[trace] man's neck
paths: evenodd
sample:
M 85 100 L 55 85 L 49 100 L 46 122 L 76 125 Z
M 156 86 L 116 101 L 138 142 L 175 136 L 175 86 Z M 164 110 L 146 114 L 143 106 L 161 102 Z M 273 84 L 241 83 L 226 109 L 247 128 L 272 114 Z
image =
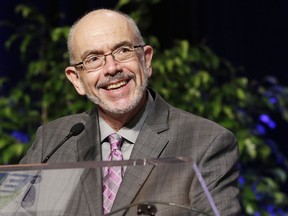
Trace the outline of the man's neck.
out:
M 138 105 L 137 104 L 136 108 L 127 113 L 123 114 L 117 114 L 108 112 L 99 107 L 99 113 L 103 119 L 107 122 L 108 125 L 116 131 L 118 131 L 128 122 L 144 107 L 147 101 L 147 94 L 145 94 Z

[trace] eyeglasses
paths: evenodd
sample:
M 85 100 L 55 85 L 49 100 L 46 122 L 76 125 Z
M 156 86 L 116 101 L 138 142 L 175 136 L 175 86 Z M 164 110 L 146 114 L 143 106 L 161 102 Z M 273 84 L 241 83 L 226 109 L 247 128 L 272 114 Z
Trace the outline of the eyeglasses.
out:
M 142 48 L 146 45 L 137 45 L 135 46 L 131 44 L 127 44 L 129 45 L 123 45 L 111 52 L 106 54 L 91 54 L 86 57 L 83 61 L 72 65 L 73 66 L 77 69 L 77 68 L 81 70 L 85 69 L 88 71 L 96 71 L 102 69 L 106 63 L 106 57 L 110 55 L 111 55 L 116 62 L 121 62 L 119 63 L 125 62 L 129 60 L 133 57 L 135 56 L 136 49 L 138 48 Z

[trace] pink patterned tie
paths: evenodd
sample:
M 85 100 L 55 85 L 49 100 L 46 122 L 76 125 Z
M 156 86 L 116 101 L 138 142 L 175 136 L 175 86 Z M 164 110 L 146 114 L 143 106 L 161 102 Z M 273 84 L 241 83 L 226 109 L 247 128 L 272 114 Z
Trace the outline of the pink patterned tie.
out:
M 113 203 L 120 185 L 122 180 L 122 167 L 107 167 L 104 169 L 103 190 L 103 202 L 104 214 L 106 214 L 110 212 Z M 115 133 L 109 135 L 108 139 L 110 143 L 111 152 L 110 153 L 107 160 L 123 160 L 123 156 L 120 150 L 120 148 L 122 141 L 122 137 Z

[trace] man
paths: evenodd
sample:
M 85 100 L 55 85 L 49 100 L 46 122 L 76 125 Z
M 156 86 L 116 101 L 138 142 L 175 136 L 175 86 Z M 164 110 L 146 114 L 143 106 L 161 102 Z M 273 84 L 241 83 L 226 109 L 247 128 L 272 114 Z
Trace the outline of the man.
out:
M 148 79 L 152 74 L 152 62 L 153 48 L 145 44 L 137 27 L 133 20 L 126 15 L 115 11 L 101 9 L 90 12 L 72 26 L 68 41 L 71 65 L 65 69 L 66 75 L 80 95 L 85 95 L 97 106 L 93 111 L 61 118 L 51 122 L 39 128 L 37 132 L 35 141 L 21 163 L 39 163 L 68 134 L 69 130 L 75 123 L 82 122 L 85 126 L 85 130 L 79 135 L 70 139 L 51 156 L 48 163 L 59 162 L 93 160 L 107 160 L 110 156 L 110 145 L 107 137 L 112 133 L 116 133 L 122 137 L 121 155 L 122 159 L 167 158 L 182 156 L 191 157 L 197 164 L 207 184 L 220 215 L 225 216 L 240 215 L 237 184 L 238 174 L 237 166 L 238 156 L 238 150 L 235 138 L 232 133 L 213 122 L 175 108 L 168 104 L 155 92 L 147 87 Z M 179 170 L 175 176 L 173 172 L 162 176 L 151 168 L 141 168 L 137 171 L 128 168 L 121 171 L 122 178 L 120 187 L 113 202 L 104 212 L 106 213 L 130 204 L 154 200 L 176 203 L 205 210 L 209 209 L 208 204 L 203 201 L 205 194 L 199 192 L 200 185 L 195 183 L 192 177 L 192 170 Z M 102 204 L 106 202 L 105 194 L 106 186 L 102 184 L 106 175 L 104 170 L 102 174 L 87 174 L 85 181 L 74 193 L 80 193 L 71 199 L 71 205 L 65 214 L 69 215 L 99 215 L 103 214 Z M 166 188 L 167 176 L 174 187 Z M 174 212 L 163 212 L 158 215 L 178 215 Z M 132 211 L 128 211 L 126 215 L 136 215 Z

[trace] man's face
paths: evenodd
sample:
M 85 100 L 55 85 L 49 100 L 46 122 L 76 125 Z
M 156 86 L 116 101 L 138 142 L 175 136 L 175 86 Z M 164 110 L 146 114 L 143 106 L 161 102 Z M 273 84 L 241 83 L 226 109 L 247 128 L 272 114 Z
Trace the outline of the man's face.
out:
M 114 60 L 111 55 L 106 56 L 106 64 L 99 70 L 93 71 L 81 70 L 76 72 L 78 76 L 80 88 L 76 88 L 79 94 L 86 95 L 93 102 L 98 105 L 100 109 L 106 112 L 114 114 L 122 114 L 131 112 L 138 106 L 142 105 L 141 101 L 143 101 L 148 79 L 151 75 L 151 68 L 152 48 L 148 46 L 136 49 L 135 55 L 128 61 L 120 63 Z M 135 44 L 135 40 L 126 20 L 121 17 L 113 15 L 101 17 L 91 17 L 79 24 L 75 32 L 73 40 L 75 58 L 77 62 L 83 61 L 89 54 L 106 54 L 112 52 L 120 46 L 127 43 L 131 43 L 134 45 L 141 45 Z

